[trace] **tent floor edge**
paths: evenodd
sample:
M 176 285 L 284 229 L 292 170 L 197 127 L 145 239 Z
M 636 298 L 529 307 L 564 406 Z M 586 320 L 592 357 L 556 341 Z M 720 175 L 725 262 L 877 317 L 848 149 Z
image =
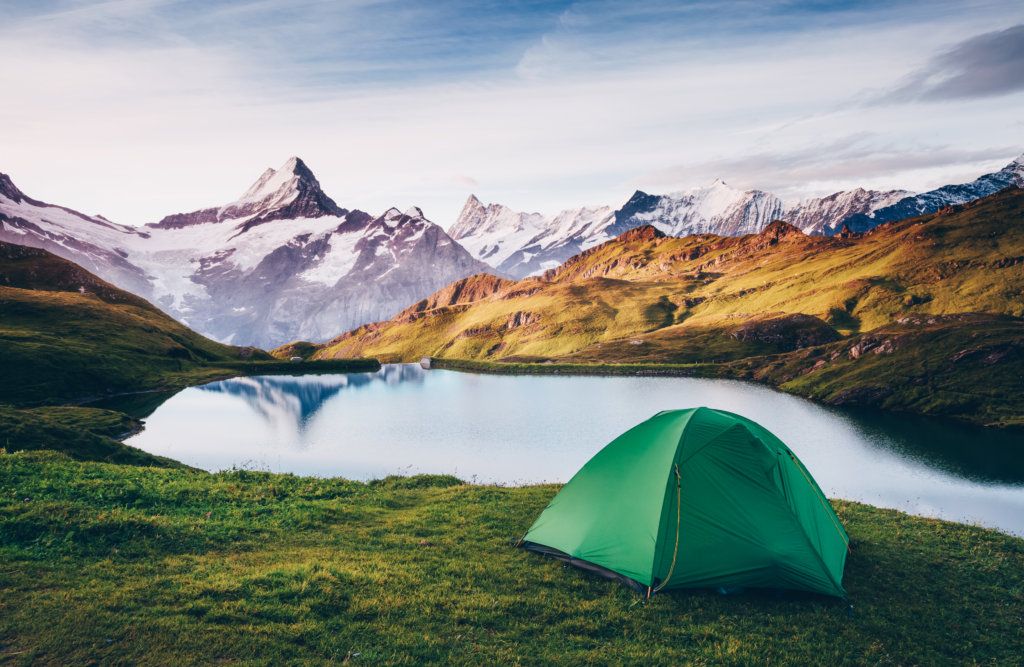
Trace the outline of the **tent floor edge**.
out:
M 544 545 L 528 541 L 523 541 L 520 546 L 525 549 L 561 560 L 576 567 L 622 584 L 640 594 L 646 594 L 648 587 L 629 577 L 599 565 L 574 557 L 567 553 Z

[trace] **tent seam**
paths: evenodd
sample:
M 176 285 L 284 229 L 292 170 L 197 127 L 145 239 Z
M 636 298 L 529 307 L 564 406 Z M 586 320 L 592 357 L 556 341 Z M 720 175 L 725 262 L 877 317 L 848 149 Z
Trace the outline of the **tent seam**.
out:
M 814 554 L 826 575 L 832 582 L 836 589 L 845 593 L 845 590 L 840 583 L 836 581 L 828 567 L 825 563 L 823 557 L 810 539 L 802 523 L 788 503 L 786 503 L 791 518 L 799 528 L 800 533 L 804 538 L 810 549 Z M 794 464 L 800 469 L 800 465 L 794 459 Z M 812 492 L 814 490 L 812 485 Z

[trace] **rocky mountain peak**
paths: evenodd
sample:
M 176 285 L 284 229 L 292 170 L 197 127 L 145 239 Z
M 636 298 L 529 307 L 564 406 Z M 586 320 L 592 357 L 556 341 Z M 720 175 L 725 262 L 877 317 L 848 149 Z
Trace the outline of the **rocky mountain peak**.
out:
M 626 231 L 617 237 L 617 240 L 622 243 L 636 242 L 645 243 L 660 238 L 665 238 L 667 235 L 652 225 L 643 225 Z
M 11 200 L 15 203 L 21 203 L 25 196 L 13 183 L 13 182 L 7 174 L 0 173 L 0 195 Z
M 426 218 L 421 208 L 414 206 L 405 211 L 404 215 L 413 218 Z
M 774 220 L 757 235 L 764 239 L 782 239 L 805 236 L 804 232 L 797 227 L 782 220 Z
M 300 158 L 292 156 L 278 170 L 267 169 L 255 183 L 237 200 L 221 207 L 204 209 L 190 213 L 169 215 L 156 224 L 149 225 L 158 228 L 177 228 L 229 220 L 243 220 L 241 232 L 268 221 L 329 216 L 341 217 L 349 211 L 340 207 L 324 193 L 314 174 Z
M 1024 187 L 1024 153 L 1009 164 L 1004 170 L 1012 173 L 1012 182 L 1019 187 Z
M 460 214 L 453 225 L 449 228 L 448 233 L 452 238 L 456 240 L 472 234 L 478 230 L 485 221 L 487 216 L 487 208 L 476 196 L 471 194 L 467 200 Z
M 286 161 L 277 171 L 269 167 L 259 179 L 239 198 L 239 202 L 276 196 L 287 197 L 299 192 L 311 190 L 320 190 L 320 185 L 312 172 L 300 158 L 293 156 Z

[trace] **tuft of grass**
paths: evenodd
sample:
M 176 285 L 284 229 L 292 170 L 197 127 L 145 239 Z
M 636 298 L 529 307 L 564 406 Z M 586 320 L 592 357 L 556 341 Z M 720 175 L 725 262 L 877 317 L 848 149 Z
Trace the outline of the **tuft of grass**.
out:
M 843 580 L 856 611 L 850 620 L 842 601 L 818 595 L 755 590 L 725 597 L 702 589 L 661 594 L 646 602 L 624 586 L 511 546 L 507 539 L 521 536 L 559 489 L 554 485 L 513 488 L 468 486 L 452 478 L 396 478 L 366 483 L 238 470 L 214 474 L 76 462 L 55 452 L 0 455 L 0 664 L 267 665 L 287 664 L 616 665 L 879 665 L 1019 665 L 1024 654 L 1024 541 L 994 532 L 844 501 L 832 501 L 850 536 L 860 544 L 850 554 Z

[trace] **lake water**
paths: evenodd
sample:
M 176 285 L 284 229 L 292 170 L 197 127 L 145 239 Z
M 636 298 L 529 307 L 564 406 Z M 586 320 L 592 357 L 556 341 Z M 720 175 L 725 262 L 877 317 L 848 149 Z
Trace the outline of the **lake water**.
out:
M 733 381 L 661 377 L 496 376 L 421 369 L 417 364 L 402 364 L 365 374 L 243 377 L 183 390 L 161 404 L 162 394 L 115 398 L 90 405 L 124 410 L 146 418 L 146 430 L 128 440 L 130 445 L 210 471 L 245 466 L 306 475 L 368 479 L 394 474 L 449 473 L 476 483 L 518 484 L 567 481 L 590 457 L 617 436 L 661 410 L 703 406 L 731 411 L 759 422 L 788 444 L 807 466 L 827 495 L 951 520 L 976 523 L 1024 536 L 1024 435 L 899 413 L 831 408 L 756 384 Z

